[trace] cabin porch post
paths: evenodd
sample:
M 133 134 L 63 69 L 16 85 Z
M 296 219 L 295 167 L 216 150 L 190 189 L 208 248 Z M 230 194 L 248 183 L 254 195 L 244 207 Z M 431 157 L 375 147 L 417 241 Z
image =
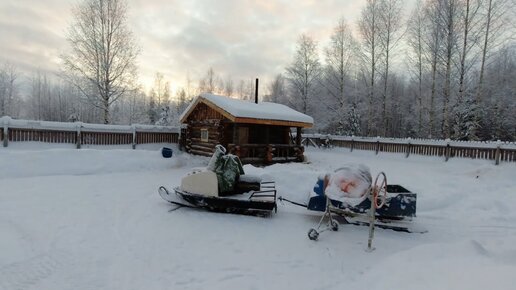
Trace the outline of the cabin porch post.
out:
M 233 125 L 233 138 L 232 142 L 233 144 L 237 144 L 238 142 L 238 134 L 237 125 L 235 122 Z
M 296 127 L 297 131 L 296 136 L 296 145 L 300 146 L 301 144 L 301 127 Z

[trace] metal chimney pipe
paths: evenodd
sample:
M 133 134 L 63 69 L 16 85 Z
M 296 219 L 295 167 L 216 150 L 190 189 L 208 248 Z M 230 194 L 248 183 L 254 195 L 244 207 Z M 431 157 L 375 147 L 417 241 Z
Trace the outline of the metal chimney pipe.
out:
M 260 79 L 256 78 L 255 91 L 255 103 L 258 104 L 258 88 L 259 80 Z

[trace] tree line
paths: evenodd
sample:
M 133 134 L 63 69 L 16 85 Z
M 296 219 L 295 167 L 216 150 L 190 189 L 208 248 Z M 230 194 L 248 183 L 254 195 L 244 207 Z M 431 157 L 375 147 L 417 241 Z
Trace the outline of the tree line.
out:
M 356 23 L 349 23 L 343 18 L 338 20 L 329 39 L 322 39 L 324 46 L 308 34 L 299 35 L 291 62 L 264 87 L 263 100 L 285 104 L 314 117 L 316 132 L 362 136 L 430 138 L 447 138 L 459 140 L 516 140 L 516 60 L 515 25 L 516 3 L 512 0 L 418 0 L 410 12 L 405 13 L 403 0 L 366 0 Z M 203 91 L 249 100 L 254 97 L 254 79 L 235 80 L 208 68 L 205 74 L 192 78 L 186 75 L 186 82 L 172 94 L 169 80 L 159 71 L 149 92 L 138 86 L 135 59 L 141 51 L 127 25 L 127 6 L 124 0 L 84 0 L 73 9 L 74 19 L 66 35 L 71 48 L 61 55 L 61 72 L 58 79 L 38 71 L 26 78 L 11 64 L 0 65 L 0 114 L 39 120 L 76 121 L 125 124 L 138 123 L 177 125 L 179 116 L 194 96 Z M 22 84 L 30 88 L 27 98 L 20 98 L 20 88 Z
M 516 140 L 516 48 L 514 40 L 514 2 L 503 0 L 435 0 L 417 1 L 407 20 L 403 19 L 403 0 L 367 0 L 356 25 L 351 27 L 343 18 L 335 26 L 328 45 L 322 49 L 324 54 L 319 56 L 318 43 L 308 35 L 301 35 L 298 41 L 296 55 L 284 74 L 276 79 L 277 84 L 284 82 L 283 93 L 272 92 L 274 99 L 281 99 L 305 113 L 313 115 L 318 121 L 318 128 L 331 133 L 370 136 L 436 138 L 449 138 L 459 140 Z

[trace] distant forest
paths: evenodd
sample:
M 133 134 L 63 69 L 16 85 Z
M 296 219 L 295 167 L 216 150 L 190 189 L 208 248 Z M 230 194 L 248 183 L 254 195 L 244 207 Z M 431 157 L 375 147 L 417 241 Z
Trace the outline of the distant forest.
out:
M 447 138 L 455 140 L 516 140 L 516 0 L 434 0 L 418 1 L 411 11 L 404 11 L 403 0 L 366 0 L 356 23 L 347 23 L 345 19 L 337 19 L 330 39 L 317 39 L 304 33 L 298 37 L 296 50 L 282 72 L 266 83 L 260 83 L 260 100 L 282 103 L 314 117 L 315 127 L 311 131 L 343 135 L 422 138 Z M 93 123 L 178 125 L 178 117 L 196 95 L 206 92 L 248 100 L 254 100 L 254 79 L 232 79 L 229 72 L 217 72 L 216 68 L 206 67 L 206 74 L 185 77 L 184 85 L 172 94 L 169 78 L 156 71 L 154 86 L 146 92 L 138 83 L 135 60 L 140 51 L 126 24 L 127 4 L 122 0 L 83 0 L 73 12 L 75 21 L 70 26 L 66 35 L 71 49 L 62 55 L 59 75 L 48 75 L 38 71 L 23 75 L 15 65 L 0 61 L 0 116 L 6 115 L 16 118 L 69 122 L 78 121 Z

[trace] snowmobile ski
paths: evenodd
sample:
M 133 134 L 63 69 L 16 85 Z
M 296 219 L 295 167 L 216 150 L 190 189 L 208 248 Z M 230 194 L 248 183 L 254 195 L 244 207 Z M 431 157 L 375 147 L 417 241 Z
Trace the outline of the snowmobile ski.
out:
M 198 207 L 190 204 L 187 204 L 176 201 L 170 193 L 164 186 L 160 186 L 158 189 L 158 192 L 162 199 L 177 206 L 177 207 L 169 211 L 174 211 L 182 207 L 192 208 L 196 208 Z
M 179 206 L 170 211 L 174 211 L 181 207 L 204 209 L 216 212 L 261 216 L 269 216 L 272 210 L 276 210 L 275 195 L 275 190 L 258 191 L 250 193 L 249 198 L 245 199 L 239 198 L 223 197 L 207 196 L 181 191 L 178 187 L 173 189 L 177 198 L 172 195 L 169 190 L 162 186 L 158 189 L 159 194 L 165 201 Z M 263 201 L 259 198 L 268 198 Z M 184 201 L 185 202 L 178 201 L 177 199 Z

